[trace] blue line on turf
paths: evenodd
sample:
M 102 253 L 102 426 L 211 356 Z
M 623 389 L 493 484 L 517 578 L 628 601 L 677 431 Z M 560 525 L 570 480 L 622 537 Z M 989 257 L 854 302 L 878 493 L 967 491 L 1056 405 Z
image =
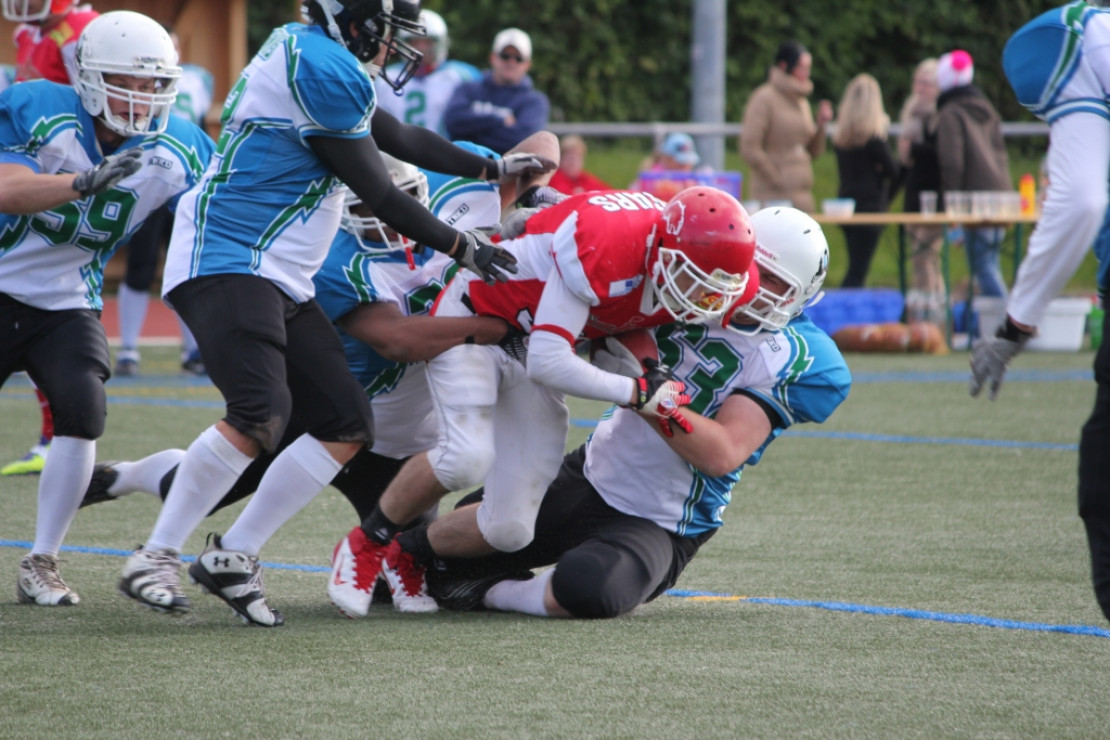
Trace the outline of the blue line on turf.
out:
M 1060 625 L 999 619 L 970 614 L 957 614 L 911 609 L 884 607 L 840 602 L 801 600 L 779 598 L 735 596 L 711 592 L 670 589 L 666 593 L 673 596 L 688 598 L 703 597 L 730 599 L 752 603 L 779 606 L 816 608 L 825 610 L 888 616 L 898 616 L 915 619 L 1007 629 L 1046 632 L 1057 632 L 1110 638 L 1110 630 L 1090 625 Z
M 897 435 L 885 435 L 860 433 L 789 429 L 784 434 L 799 437 L 838 439 L 871 442 L 999 447 L 1014 449 L 1030 449 L 1060 451 L 1076 451 L 1079 446 L 1074 443 L 1050 443 L 1010 440 L 995 440 L 964 438 L 920 437 Z M 193 408 L 223 408 L 224 404 L 219 401 L 185 400 L 113 396 L 109 398 L 109 404 L 120 404 Z M 589 418 L 571 418 L 571 425 L 580 428 L 594 428 L 597 424 L 597 419 Z M 8 394 L 0 392 L 0 399 L 5 398 Z
M 1011 620 L 1005 620 L 970 614 L 954 614 L 924 610 L 885 607 L 841 602 L 801 600 L 778 598 L 739 596 L 716 592 L 670 589 L 665 592 L 669 596 L 681 598 L 707 598 L 724 599 L 777 606 L 818 608 L 824 610 L 887 616 L 898 616 L 915 619 L 1007 629 L 1043 632 L 1054 632 L 1110 638 L 1110 630 L 1088 625 L 1059 625 Z M 132 551 L 117 549 L 81 546 L 62 546 L 61 551 L 85 554 L 128 557 Z M 263 566 L 270 569 L 306 572 L 330 572 L 330 567 L 283 563 L 263 562 Z M 0 540 L 0 547 L 29 549 L 33 543 L 26 541 Z M 193 562 L 196 558 L 192 556 L 181 556 L 182 562 Z
M 129 557 L 133 551 L 110 548 L 104 548 L 81 546 L 62 546 L 61 551 L 82 554 L 105 555 L 123 557 Z M 331 567 L 269 562 L 260 562 L 264 567 L 279 570 L 289 570 L 305 572 L 330 572 Z M 34 543 L 26 541 L 0 540 L 0 547 L 12 547 L 30 549 Z M 187 563 L 196 561 L 196 556 L 182 555 L 181 560 Z

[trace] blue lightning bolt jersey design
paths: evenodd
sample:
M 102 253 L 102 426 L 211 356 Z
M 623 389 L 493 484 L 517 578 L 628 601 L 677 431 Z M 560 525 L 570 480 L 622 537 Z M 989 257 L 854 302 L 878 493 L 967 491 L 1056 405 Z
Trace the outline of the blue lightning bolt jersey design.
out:
M 126 139 L 119 148 L 142 147 L 142 168 L 102 194 L 70 201 L 49 210 L 29 215 L 0 214 L 0 291 L 28 305 L 47 310 L 102 309 L 101 293 L 104 266 L 118 247 L 126 242 L 152 212 L 168 202 L 175 209 L 180 195 L 198 181 L 215 147 L 210 138 L 195 125 L 171 116 L 165 133 Z M 104 160 L 95 136 L 94 123 L 72 87 L 41 80 L 17 84 L 0 94 L 0 164 L 22 164 L 37 173 L 58 174 L 79 173 Z
M 312 278 L 322 264 L 339 225 L 342 203 L 341 183 L 317 158 L 307 143 L 311 136 L 359 138 L 370 135 L 370 121 L 376 104 L 374 86 L 364 68 L 346 48 L 332 40 L 321 27 L 293 23 L 276 29 L 242 74 L 226 99 L 221 119 L 223 126 L 216 153 L 201 181 L 183 197 L 166 264 L 163 294 L 187 279 L 214 274 L 253 274 L 269 279 L 296 301 L 308 300 L 314 293 Z
M 767 446 L 795 422 L 823 422 L 848 395 L 851 379 L 846 363 L 830 337 L 802 314 L 780 331 L 743 336 L 716 326 L 673 324 L 656 329 L 660 360 L 673 368 L 676 378 L 686 383 L 691 409 L 712 419 L 729 396 L 740 391 L 764 401 L 775 411 L 781 420 L 761 446 L 738 468 L 725 476 L 710 477 L 688 465 L 637 413 L 620 407 L 605 415 L 587 444 L 586 477 L 608 503 L 620 511 L 652 520 L 665 529 L 682 536 L 694 536 L 722 525 L 722 515 L 745 466 L 757 464 Z

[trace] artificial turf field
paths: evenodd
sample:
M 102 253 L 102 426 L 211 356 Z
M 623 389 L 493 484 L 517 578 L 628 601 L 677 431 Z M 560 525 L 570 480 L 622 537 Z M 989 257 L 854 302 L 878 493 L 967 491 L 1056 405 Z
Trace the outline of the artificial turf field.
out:
M 1092 598 L 1083 526 L 1076 514 L 1076 443 L 1094 396 L 1090 353 L 1021 355 L 995 404 L 966 395 L 967 354 L 944 356 L 848 355 L 855 379 L 850 397 L 826 425 L 802 425 L 775 443 L 736 488 L 724 527 L 693 561 L 674 591 L 618 620 L 572 623 L 496 613 L 401 615 L 377 605 L 365 621 L 344 620 L 326 599 L 325 571 L 334 543 L 357 522 L 340 494 L 329 488 L 280 532 L 263 552 L 268 596 L 288 621 L 276 630 L 244 627 L 223 603 L 187 585 L 195 609 L 179 619 L 143 610 L 114 592 L 123 557 L 150 533 L 158 502 L 142 494 L 81 510 L 67 537 L 61 572 L 83 599 L 78 607 L 48 609 L 17 604 L 13 594 L 18 562 L 33 539 L 37 477 L 0 478 L 0 738 L 171 736 L 205 738 L 379 737 L 480 738 L 560 737 L 990 737 L 1100 738 L 1110 732 L 1110 629 Z M 221 413 L 217 392 L 206 382 L 176 377 L 175 351 L 148 349 L 140 378 L 110 381 L 109 429 L 99 444 L 99 459 L 130 459 L 168 446 L 184 447 Z M 0 460 L 22 455 L 38 429 L 38 408 L 24 380 L 14 378 L 0 393 Z M 601 407 L 572 400 L 572 445 L 583 440 Z M 209 519 L 190 540 L 187 553 L 200 552 L 206 532 L 225 530 L 242 504 Z

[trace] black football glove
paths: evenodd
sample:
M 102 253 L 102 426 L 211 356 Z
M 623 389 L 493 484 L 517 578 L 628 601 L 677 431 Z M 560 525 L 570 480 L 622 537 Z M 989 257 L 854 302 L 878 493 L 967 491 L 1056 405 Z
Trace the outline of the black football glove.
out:
M 453 257 L 461 266 L 477 274 L 488 284 L 508 281 L 508 273 L 516 273 L 518 269 L 515 257 L 491 241 L 491 235 L 498 233 L 496 229 L 478 228 L 462 232 L 460 242 Z

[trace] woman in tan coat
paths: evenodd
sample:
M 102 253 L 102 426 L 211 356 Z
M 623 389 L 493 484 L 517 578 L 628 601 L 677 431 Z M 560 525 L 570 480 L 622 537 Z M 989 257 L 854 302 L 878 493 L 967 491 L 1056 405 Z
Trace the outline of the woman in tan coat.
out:
M 810 77 L 813 56 L 797 41 L 787 41 L 780 45 L 767 81 L 752 93 L 744 112 L 740 142 L 740 154 L 750 167 L 748 197 L 762 201 L 775 200 L 789 200 L 794 207 L 810 213 L 814 212 L 812 159 L 824 151 L 826 144 L 826 127 L 833 117 L 832 104 L 825 99 L 820 102 L 815 120 L 808 101 L 814 87 Z

